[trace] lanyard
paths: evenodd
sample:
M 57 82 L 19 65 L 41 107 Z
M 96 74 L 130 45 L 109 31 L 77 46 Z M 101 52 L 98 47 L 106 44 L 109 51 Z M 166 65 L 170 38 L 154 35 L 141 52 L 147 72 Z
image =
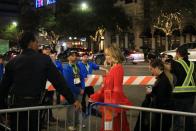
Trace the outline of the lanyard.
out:
M 88 63 L 84 65 L 86 66 L 85 67 L 88 73 L 89 73 L 89 71 L 90 67 Z
M 79 76 L 79 70 L 76 64 L 71 64 L 72 69 L 75 76 Z

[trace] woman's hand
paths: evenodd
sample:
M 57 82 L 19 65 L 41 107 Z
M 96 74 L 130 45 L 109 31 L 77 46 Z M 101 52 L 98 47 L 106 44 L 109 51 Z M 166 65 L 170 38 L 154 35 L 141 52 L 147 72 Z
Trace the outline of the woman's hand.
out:
M 88 100 L 88 102 L 92 102 L 90 103 L 94 102 L 90 97 Z
M 81 96 L 82 94 L 83 96 L 84 92 L 83 88 L 80 92 Z
M 147 88 L 146 86 L 146 94 L 151 94 L 152 90 L 152 86 L 148 86 Z
M 108 65 L 108 63 L 106 59 L 104 62 L 104 67 L 107 67 Z
M 108 69 L 101 67 L 100 66 L 100 70 L 105 71 L 107 73 L 108 73 Z
M 82 108 L 81 104 L 77 99 L 73 104 L 76 110 L 81 110 Z

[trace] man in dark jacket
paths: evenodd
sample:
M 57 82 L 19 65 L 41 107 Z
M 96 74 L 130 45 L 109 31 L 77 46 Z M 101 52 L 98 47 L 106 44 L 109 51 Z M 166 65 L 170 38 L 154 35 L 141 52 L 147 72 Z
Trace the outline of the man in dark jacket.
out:
M 177 79 L 173 93 L 174 93 L 175 110 L 177 111 L 192 112 L 193 112 L 194 99 L 196 90 L 196 84 L 195 86 L 196 80 L 196 67 L 194 63 L 189 61 L 188 58 L 189 53 L 188 52 L 187 48 L 185 46 L 181 46 L 176 50 L 176 54 L 177 60 L 172 62 L 171 65 L 171 71 L 177 78 Z M 185 129 L 185 131 L 193 131 L 193 118 L 187 117 L 186 117 L 184 126 L 184 117 L 179 117 L 175 116 L 177 117 L 174 120 L 174 131 L 181 131 Z
M 13 108 L 21 107 L 36 106 L 40 105 L 41 101 L 42 95 L 45 89 L 46 81 L 49 80 L 53 85 L 56 89 L 58 91 L 65 97 L 70 104 L 74 104 L 77 109 L 81 108 L 81 104 L 76 100 L 74 98 L 63 77 L 57 69 L 51 60 L 50 56 L 43 55 L 37 52 L 38 48 L 38 44 L 34 33 L 30 32 L 24 32 L 21 37 L 20 42 L 19 40 L 20 45 L 23 50 L 21 54 L 14 58 L 6 65 L 5 70 L 5 74 L 0 85 L 0 103 L 4 103 L 1 101 L 7 98 L 9 93 L 11 97 L 11 102 L 9 106 Z M 21 131 L 28 131 L 28 112 L 20 112 L 18 118 L 16 113 L 11 114 L 11 127 L 12 131 L 18 130 Z M 29 118 L 29 131 L 37 131 L 39 126 L 38 125 L 38 111 L 30 111 Z

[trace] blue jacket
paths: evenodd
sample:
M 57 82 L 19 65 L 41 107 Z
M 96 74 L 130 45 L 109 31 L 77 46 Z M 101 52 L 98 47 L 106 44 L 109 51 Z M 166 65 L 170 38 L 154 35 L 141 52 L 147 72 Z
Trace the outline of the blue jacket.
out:
M 89 61 L 88 63 L 89 67 L 89 69 L 88 71 L 85 65 L 82 61 L 79 61 L 78 64 L 79 68 L 80 66 L 80 71 L 82 75 L 83 75 L 86 79 L 88 74 L 92 74 L 93 72 L 93 70 L 99 70 L 100 67 L 98 67 L 100 66 L 94 63 Z
M 77 97 L 80 93 L 80 88 L 76 87 L 74 84 L 74 75 L 72 67 L 68 64 L 65 64 L 63 70 L 63 75 L 68 85 L 68 86 L 71 90 L 74 95 L 75 98 L 77 98 Z M 81 83 L 81 88 L 84 89 L 85 87 L 83 82 L 82 84 L 82 80 L 85 78 L 82 78 L 82 76 L 80 72 L 79 70 L 79 72 Z M 79 69 L 80 70 L 79 66 L 77 65 L 79 64 L 76 64 Z
M 55 63 L 56 66 L 59 71 L 63 74 L 63 68 L 62 63 L 58 60 L 56 60 Z
M 0 64 L 0 79 L 1 81 L 4 73 L 4 65 L 2 64 Z
M 93 72 L 93 70 L 99 70 L 100 67 L 96 64 L 92 62 L 89 61 L 88 63 L 89 67 L 88 71 L 85 65 L 81 60 L 80 62 L 79 60 L 78 65 L 80 69 L 80 72 L 82 76 L 81 82 L 85 87 L 85 77 L 86 79 L 88 74 L 92 74 Z

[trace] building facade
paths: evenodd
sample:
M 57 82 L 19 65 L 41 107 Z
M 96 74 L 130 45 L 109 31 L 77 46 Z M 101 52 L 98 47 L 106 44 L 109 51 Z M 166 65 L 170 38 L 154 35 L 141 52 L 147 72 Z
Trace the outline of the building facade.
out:
M 106 37 L 111 37 L 111 40 L 107 38 L 105 42 L 105 44 L 110 43 L 110 44 L 115 43 L 121 47 L 122 48 L 129 48 L 134 45 L 135 48 L 139 50 L 143 49 L 145 47 L 155 50 L 159 50 L 161 51 L 171 49 L 173 49 L 184 43 L 196 41 L 196 33 L 195 22 L 195 18 L 192 17 L 188 15 L 183 17 L 181 30 L 177 30 L 172 32 L 172 34 L 168 37 L 166 37 L 165 33 L 162 31 L 154 28 L 153 25 L 152 20 L 149 20 L 149 16 L 153 19 L 150 13 L 151 5 L 151 1 L 139 0 L 116 0 L 116 6 L 122 6 L 125 10 L 128 15 L 132 18 L 132 27 L 133 27 L 130 31 L 130 32 L 122 34 L 116 34 L 112 36 L 106 35 Z M 169 45 L 167 45 L 168 43 L 169 41 Z
M 3 26 L 10 23 L 14 21 L 18 21 L 17 20 L 19 14 L 18 1 L 10 0 L 1 0 L 0 5 L 0 19 L 1 23 L 0 21 L 0 26 Z

